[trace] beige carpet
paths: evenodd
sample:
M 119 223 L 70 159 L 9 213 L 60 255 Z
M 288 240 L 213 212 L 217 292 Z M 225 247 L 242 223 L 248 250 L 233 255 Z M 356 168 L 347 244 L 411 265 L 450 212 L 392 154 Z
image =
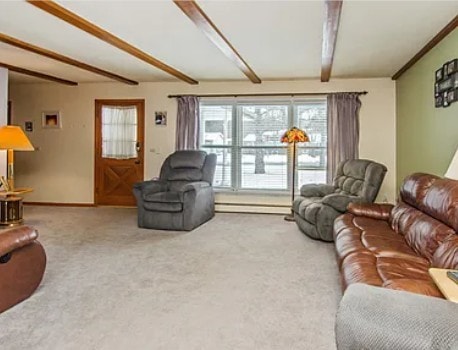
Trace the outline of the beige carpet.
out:
M 21 349 L 155 349 L 180 350 L 273 349 L 277 350 L 310 349 L 334 349 L 334 317 L 340 294 L 333 245 L 310 240 L 299 231 L 294 223 L 285 222 L 280 215 L 218 214 L 212 221 L 189 233 L 144 230 L 136 228 L 136 211 L 132 209 L 26 207 L 24 216 L 28 224 L 38 227 L 48 258 L 48 265 L 43 284 L 31 298 L 0 315 L 0 342 L 2 350 Z

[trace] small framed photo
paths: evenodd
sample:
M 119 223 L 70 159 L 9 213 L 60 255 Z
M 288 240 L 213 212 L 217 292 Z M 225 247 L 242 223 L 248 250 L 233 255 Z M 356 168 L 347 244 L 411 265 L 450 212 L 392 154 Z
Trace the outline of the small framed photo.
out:
M 24 126 L 25 131 L 28 132 L 33 132 L 33 122 L 31 121 L 25 121 Z
M 444 77 L 444 71 L 442 66 L 441 68 L 436 71 L 435 74 L 435 79 L 436 77 L 435 81 L 437 82 L 441 81 Z
M 436 97 L 435 100 L 435 107 L 437 108 L 441 108 L 443 104 L 443 99 L 442 95 L 440 95 Z
M 454 88 L 456 89 L 449 90 L 447 96 L 447 100 L 450 105 L 452 103 L 458 101 L 458 88 Z
M 458 59 L 454 59 L 446 64 L 447 68 L 447 75 L 451 75 L 456 72 L 458 71 Z
M 44 111 L 46 112 L 42 112 L 42 127 L 45 128 L 60 129 L 62 124 L 60 111 Z
M 155 125 L 159 125 L 163 126 L 167 125 L 167 112 L 155 112 Z
M 442 103 L 443 101 L 443 107 L 448 107 L 450 104 L 448 100 L 448 91 L 445 91 L 443 94 L 442 99 L 443 99 Z

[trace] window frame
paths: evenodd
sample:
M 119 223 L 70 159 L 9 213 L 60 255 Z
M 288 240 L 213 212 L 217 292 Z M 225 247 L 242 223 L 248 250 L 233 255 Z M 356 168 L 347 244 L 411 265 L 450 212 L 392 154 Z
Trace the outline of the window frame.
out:
M 231 149 L 231 169 L 230 186 L 213 186 L 217 192 L 229 192 L 283 195 L 291 193 L 292 181 L 291 171 L 292 154 L 291 149 L 288 145 L 270 146 L 243 146 L 243 139 L 239 135 L 239 130 L 243 136 L 243 119 L 241 110 L 243 106 L 264 105 L 282 105 L 287 106 L 288 120 L 288 129 L 297 124 L 298 105 L 316 102 L 322 103 L 326 108 L 326 95 L 319 95 L 317 96 L 286 99 L 266 98 L 233 98 L 227 99 L 201 98 L 200 102 L 200 106 L 231 106 L 232 110 L 231 131 L 232 140 L 230 145 L 205 145 L 202 138 L 203 132 L 199 136 L 201 142 L 200 149 L 206 151 L 209 149 Z M 242 187 L 241 158 L 243 149 L 257 149 L 255 148 L 268 149 L 284 149 L 287 153 L 286 173 L 287 179 L 285 189 L 265 188 L 256 188 Z M 297 192 L 298 186 L 298 172 L 305 170 L 322 170 L 326 171 L 326 162 L 324 167 L 320 168 L 314 167 L 301 167 L 297 161 L 295 170 L 296 172 L 294 188 Z M 327 150 L 327 143 L 326 146 L 298 146 L 298 148 L 309 149 L 322 149 Z M 296 157 L 300 156 L 298 151 Z

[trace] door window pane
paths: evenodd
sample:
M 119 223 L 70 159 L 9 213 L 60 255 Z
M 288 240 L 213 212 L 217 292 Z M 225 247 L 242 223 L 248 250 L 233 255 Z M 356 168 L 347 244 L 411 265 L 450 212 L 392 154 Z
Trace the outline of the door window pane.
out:
M 102 157 L 105 158 L 123 159 L 136 158 L 137 156 L 136 146 L 137 140 L 137 110 L 135 106 L 102 106 Z

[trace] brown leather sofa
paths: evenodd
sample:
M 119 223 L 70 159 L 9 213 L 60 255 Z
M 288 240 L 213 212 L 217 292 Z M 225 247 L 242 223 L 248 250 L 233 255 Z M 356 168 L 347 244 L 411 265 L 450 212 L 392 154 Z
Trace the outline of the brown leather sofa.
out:
M 39 285 L 43 277 L 46 265 L 46 254 L 41 244 L 37 241 L 38 235 L 36 229 L 26 226 L 19 227 L 0 231 L 0 313 L 8 309 L 26 299 L 32 295 Z
M 441 178 L 431 175 L 418 173 L 407 177 L 401 187 L 399 201 L 395 206 L 387 204 L 349 204 L 348 212 L 335 220 L 334 227 L 335 247 L 342 280 L 343 289 L 354 283 L 362 283 L 437 297 L 443 297 L 427 272 L 430 267 L 458 269 L 458 181 Z

